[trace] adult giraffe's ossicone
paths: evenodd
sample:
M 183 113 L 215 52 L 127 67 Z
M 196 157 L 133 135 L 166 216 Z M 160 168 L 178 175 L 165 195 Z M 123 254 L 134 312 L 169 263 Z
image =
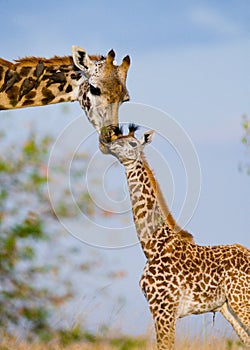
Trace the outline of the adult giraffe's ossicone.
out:
M 79 101 L 89 120 L 99 133 L 102 127 L 109 125 L 118 125 L 118 109 L 121 103 L 129 100 L 129 96 L 126 86 L 126 78 L 130 63 L 129 55 L 123 58 L 121 65 L 116 65 L 114 62 L 115 54 L 113 50 L 109 51 L 107 57 L 88 55 L 85 50 L 77 46 L 72 46 L 72 56 L 55 56 L 49 59 L 38 57 L 26 57 L 17 60 L 13 63 L 0 58 L 0 110 L 14 109 L 33 106 L 39 106 L 64 102 L 75 101 Z

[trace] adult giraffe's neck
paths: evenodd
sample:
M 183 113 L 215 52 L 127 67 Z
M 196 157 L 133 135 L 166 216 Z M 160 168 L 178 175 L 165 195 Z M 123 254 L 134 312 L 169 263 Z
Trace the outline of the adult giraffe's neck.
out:
M 55 56 L 54 58 L 48 59 L 36 57 L 29 57 L 18 60 L 16 64 L 0 59 L 0 109 L 13 109 L 34 106 L 39 106 L 77 100 L 79 90 L 79 86 L 83 79 L 82 75 L 77 69 L 74 64 L 71 56 L 59 57 Z

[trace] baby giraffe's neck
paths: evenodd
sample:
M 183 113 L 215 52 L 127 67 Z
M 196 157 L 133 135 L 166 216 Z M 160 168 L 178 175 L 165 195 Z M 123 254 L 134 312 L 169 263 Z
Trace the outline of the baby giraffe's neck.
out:
M 184 238 L 188 240 L 192 240 L 192 236 L 187 232 L 181 229 L 175 221 L 165 201 L 159 185 L 153 174 L 152 170 L 150 168 L 144 155 L 142 154 L 141 158 L 131 164 L 125 165 L 127 181 L 129 188 L 132 205 L 133 216 L 138 236 L 145 254 L 147 257 L 151 255 L 149 243 L 154 236 L 154 232 L 160 227 L 163 226 L 168 227 L 171 231 L 181 235 Z

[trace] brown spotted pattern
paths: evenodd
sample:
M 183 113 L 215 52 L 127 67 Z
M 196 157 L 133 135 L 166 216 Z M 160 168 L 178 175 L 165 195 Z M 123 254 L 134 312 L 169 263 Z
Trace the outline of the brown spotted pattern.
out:
M 158 350 L 172 350 L 174 346 L 176 320 L 187 315 L 220 311 L 232 326 L 244 344 L 250 347 L 250 250 L 238 244 L 219 246 L 200 246 L 194 243 L 191 235 L 187 231 L 172 229 L 176 227 L 173 217 L 168 221 L 169 215 L 164 214 L 162 199 L 159 195 L 159 187 L 148 165 L 142 152 L 144 146 L 151 141 L 151 132 L 144 134 L 142 140 L 135 139 L 133 133 L 126 136 L 118 135 L 117 139 L 107 144 L 103 143 L 102 137 L 100 137 L 100 149 L 106 153 L 112 154 L 124 165 L 131 198 L 133 214 L 138 236 L 146 256 L 147 262 L 140 283 L 141 288 L 147 299 L 155 324 L 157 338 Z
M 71 57 L 56 57 L 49 59 L 34 57 L 19 59 L 13 64 L 4 60 L 0 59 L 0 109 L 10 109 L 34 106 L 39 106 L 69 101 L 77 100 L 77 94 L 76 92 L 79 88 L 79 83 L 82 79 L 81 73 L 76 71 Z
M 147 240 L 155 230 L 167 222 L 170 228 L 175 230 L 179 234 L 188 241 L 192 239 L 192 235 L 177 225 L 166 203 L 157 180 L 156 180 L 143 152 L 144 147 L 152 141 L 154 132 L 150 131 L 144 134 L 142 140 L 135 139 L 134 132 L 138 128 L 131 124 L 129 127 L 129 134 L 123 137 L 121 129 L 115 129 L 111 126 L 102 129 L 100 137 L 100 148 L 103 153 L 109 153 L 115 156 L 124 166 L 132 204 L 132 209 L 134 220 L 139 238 L 146 256 L 150 257 L 151 251 L 147 249 Z
M 114 62 L 115 53 L 112 49 L 106 58 L 102 56 L 89 56 L 85 50 L 74 46 L 72 49 L 72 56 L 60 57 L 56 56 L 50 59 L 38 57 L 28 57 L 16 60 L 15 64 L 0 58 L 0 110 L 13 109 L 34 106 L 41 106 L 45 105 L 79 100 L 81 106 L 85 112 L 89 120 L 98 131 L 104 126 L 111 124 L 118 125 L 118 109 L 121 103 L 129 99 L 126 83 L 127 72 L 130 64 L 129 55 L 124 58 L 121 65 L 117 66 Z
M 140 285 L 148 301 L 151 312 L 155 322 L 158 346 L 159 349 L 173 349 L 174 345 L 176 320 L 187 315 L 220 311 L 225 318 L 229 321 L 244 344 L 250 347 L 250 251 L 237 245 L 213 246 L 201 246 L 183 239 L 180 235 L 173 233 L 166 224 L 154 233 L 152 238 L 148 240 L 147 247 L 152 253 L 148 260 L 141 279 Z
M 87 115 L 89 120 L 99 132 L 104 126 L 113 125 L 118 126 L 118 110 L 121 103 L 129 100 L 129 95 L 126 86 L 127 71 L 130 64 L 129 56 L 126 56 L 123 60 L 120 66 L 114 64 L 115 53 L 112 49 L 108 54 L 107 58 L 96 62 L 95 67 L 90 67 L 91 74 L 88 78 L 81 86 L 79 90 L 79 96 L 78 98 L 81 105 Z M 86 67 L 86 59 L 85 64 L 81 64 L 82 56 L 78 57 L 79 67 Z

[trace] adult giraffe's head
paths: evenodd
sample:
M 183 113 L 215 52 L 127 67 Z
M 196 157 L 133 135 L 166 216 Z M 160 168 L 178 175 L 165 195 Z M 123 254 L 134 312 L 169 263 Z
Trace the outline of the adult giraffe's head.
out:
M 120 66 L 116 65 L 114 62 L 115 55 L 113 49 L 108 53 L 107 57 L 101 56 L 88 55 L 86 51 L 74 45 L 72 49 L 73 56 L 55 56 L 49 59 L 41 57 L 26 57 L 18 59 L 13 63 L 0 58 L 0 110 L 14 109 L 35 106 L 42 106 L 46 105 L 79 100 L 79 101 L 89 120 L 100 134 L 101 128 L 110 125 L 118 125 L 118 109 L 120 104 L 125 101 L 130 100 L 126 86 L 126 77 L 130 62 L 129 56 L 125 56 Z
M 75 65 L 80 71 L 85 79 L 79 87 L 78 99 L 82 107 L 85 111 L 90 122 L 92 123 L 99 133 L 103 127 L 110 125 L 118 125 L 118 109 L 121 103 L 129 100 L 129 95 L 126 86 L 126 82 L 127 72 L 130 65 L 130 60 L 129 56 L 124 57 L 120 66 L 114 63 L 115 53 L 113 50 L 109 51 L 107 57 L 102 57 L 98 60 L 94 60 L 89 56 L 85 50 L 76 46 L 72 46 L 72 52 L 73 60 Z

